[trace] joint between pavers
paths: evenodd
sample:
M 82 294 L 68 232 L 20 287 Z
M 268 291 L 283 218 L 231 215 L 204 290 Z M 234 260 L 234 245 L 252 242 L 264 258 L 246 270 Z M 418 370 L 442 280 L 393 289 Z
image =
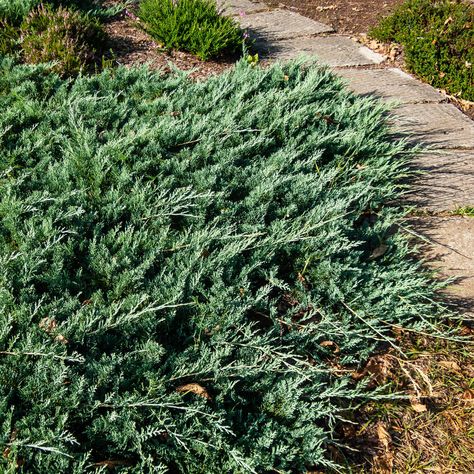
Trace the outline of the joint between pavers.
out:
M 247 12 L 244 11 L 240 12 L 231 13 L 230 16 L 235 17 L 241 17 L 242 15 L 242 13 L 247 17 L 258 14 L 263 13 L 269 12 L 273 10 L 274 9 L 264 8 L 259 8 L 261 9 L 257 9 Z

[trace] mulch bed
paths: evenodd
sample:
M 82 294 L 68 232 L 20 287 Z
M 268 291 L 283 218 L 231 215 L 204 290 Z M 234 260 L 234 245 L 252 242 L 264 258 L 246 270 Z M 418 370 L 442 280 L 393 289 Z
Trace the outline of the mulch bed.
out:
M 213 61 L 202 61 L 192 54 L 176 51 L 167 51 L 162 48 L 140 27 L 139 20 L 132 14 L 125 10 L 104 25 L 109 36 L 107 49 L 111 51 L 111 55 L 114 61 L 121 65 L 128 66 L 147 65 L 154 69 L 160 69 L 164 72 L 170 72 L 173 67 L 190 72 L 190 76 L 195 79 L 202 79 L 211 75 L 218 74 L 233 66 L 236 58 L 224 58 Z
M 387 0 L 383 1 L 379 0 L 284 0 L 280 1 L 270 0 L 265 0 L 266 3 L 274 7 L 284 7 L 297 12 L 306 17 L 331 25 L 337 32 L 347 34 L 356 34 L 365 33 L 380 20 L 380 18 L 391 13 L 395 7 L 403 2 L 403 0 Z

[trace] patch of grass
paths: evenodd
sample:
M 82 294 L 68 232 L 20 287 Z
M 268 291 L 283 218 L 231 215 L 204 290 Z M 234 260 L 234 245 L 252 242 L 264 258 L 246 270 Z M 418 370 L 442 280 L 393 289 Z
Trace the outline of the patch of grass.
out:
M 458 208 L 454 211 L 451 213 L 454 215 L 456 215 L 468 217 L 474 217 L 474 207 L 472 206 L 464 206 Z
M 353 440 L 352 447 L 361 448 L 359 456 L 351 454 L 350 459 L 358 458 L 359 464 L 356 472 L 397 472 L 411 474 L 428 471 L 448 473 L 470 473 L 474 471 L 474 430 L 474 357 L 472 337 L 463 343 L 404 334 L 402 345 L 407 357 L 403 359 L 389 355 L 381 356 L 385 372 L 382 383 L 390 382 L 394 391 L 402 392 L 413 400 L 379 401 L 368 404 L 354 419 L 359 425 L 344 428 Z M 461 332 L 465 337 L 474 332 L 467 327 L 463 327 Z
M 206 60 L 224 54 L 234 54 L 242 52 L 244 40 L 243 33 L 235 20 L 227 16 L 223 16 L 218 13 L 216 3 L 212 0 L 142 0 L 139 5 L 138 14 L 144 25 L 146 31 L 166 48 L 180 50 L 192 53 L 202 60 Z
M 459 0 L 408 0 L 397 8 L 392 15 L 382 20 L 379 25 L 371 30 L 370 35 L 378 40 L 386 42 L 396 42 L 403 45 L 407 67 L 418 76 L 434 86 L 445 90 L 449 93 L 466 100 L 474 100 L 474 7 L 472 3 Z

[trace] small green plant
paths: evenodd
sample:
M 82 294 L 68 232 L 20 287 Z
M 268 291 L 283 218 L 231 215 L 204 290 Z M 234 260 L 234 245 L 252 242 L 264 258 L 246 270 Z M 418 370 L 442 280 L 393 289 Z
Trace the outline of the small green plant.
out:
M 207 60 L 223 54 L 229 54 L 238 53 L 242 48 L 244 40 L 243 34 L 235 20 L 230 17 L 219 15 L 215 3 L 210 0 L 142 0 L 137 14 L 144 24 L 144 29 L 167 49 L 176 49 L 192 53 L 202 60 Z
M 455 210 L 454 210 L 452 214 L 455 215 L 467 217 L 474 217 L 474 206 L 462 206 L 464 207 L 460 207 Z
M 37 9 L 33 10 L 23 21 L 20 28 L 21 37 L 20 44 L 23 60 L 28 63 L 54 62 L 53 70 L 61 75 L 70 76 L 84 70 L 93 69 L 100 59 L 99 53 L 105 37 L 105 32 L 98 20 L 86 14 L 61 7 L 54 9 L 48 5 L 40 5 Z
M 396 42 L 402 44 L 404 48 L 405 57 L 408 68 L 421 78 L 436 87 L 444 89 L 449 93 L 468 100 L 474 100 L 474 7 L 470 2 L 443 0 L 408 0 L 397 8 L 392 15 L 382 20 L 380 24 L 369 32 L 371 36 L 381 41 L 388 42 Z
M 246 58 L 247 63 L 248 63 L 252 66 L 256 66 L 259 62 L 259 57 L 258 53 L 253 54 L 255 55 L 250 54 L 246 55 L 245 60 Z

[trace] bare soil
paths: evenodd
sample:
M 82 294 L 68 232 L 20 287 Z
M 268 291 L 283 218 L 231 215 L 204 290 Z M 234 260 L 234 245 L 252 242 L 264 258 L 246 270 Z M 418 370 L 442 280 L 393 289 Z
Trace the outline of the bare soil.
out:
M 347 34 L 354 34 L 365 33 L 379 21 L 381 17 L 385 16 L 391 13 L 395 7 L 403 2 L 403 0 L 296 0 L 265 0 L 267 4 L 274 6 L 285 7 L 302 15 L 332 26 L 337 32 Z
M 147 34 L 141 27 L 139 20 L 132 14 L 125 10 L 104 25 L 109 38 L 108 39 L 107 50 L 111 51 L 110 55 L 114 62 L 126 66 L 147 65 L 151 68 L 161 70 L 166 73 L 171 71 L 173 67 L 186 71 L 190 71 L 190 76 L 195 79 L 202 79 L 209 76 L 218 74 L 231 67 L 235 62 L 235 58 L 224 58 L 213 61 L 202 61 L 192 54 L 178 51 L 168 51 L 164 49 Z

